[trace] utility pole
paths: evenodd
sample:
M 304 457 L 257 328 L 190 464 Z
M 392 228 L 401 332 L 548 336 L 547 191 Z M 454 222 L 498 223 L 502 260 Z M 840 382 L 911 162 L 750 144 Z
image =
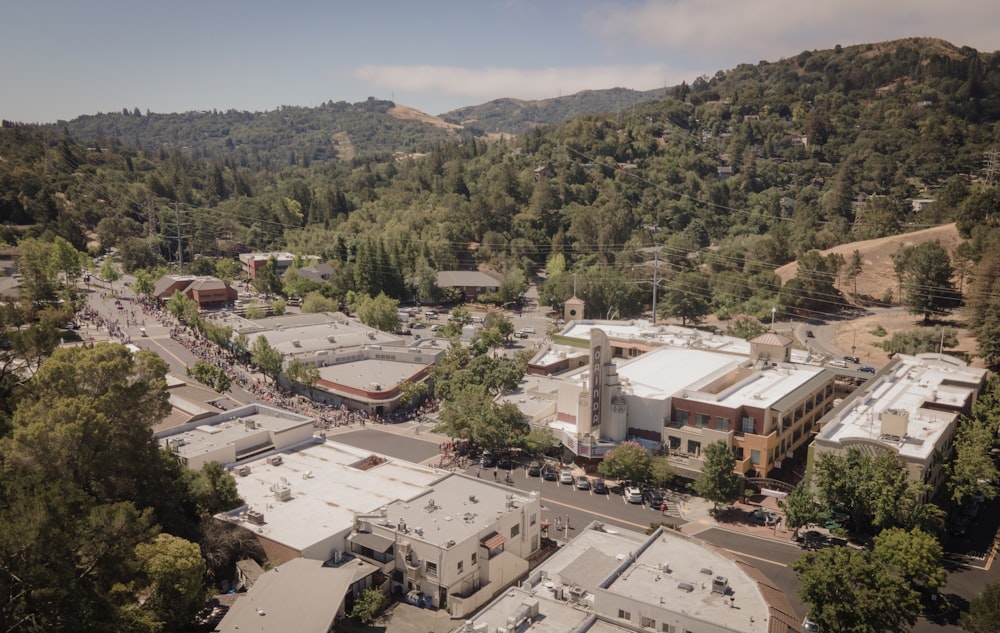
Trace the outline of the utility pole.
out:
M 654 251 L 653 289 L 652 312 L 652 324 L 655 328 L 657 317 L 657 310 L 658 272 L 658 255 L 659 251 Z
M 1000 168 L 1000 150 L 992 149 L 985 152 L 985 177 L 988 185 L 992 185 Z
M 186 236 L 182 234 L 182 226 L 190 226 L 190 223 L 181 223 L 181 212 L 179 203 L 175 202 L 174 206 L 176 222 L 176 234 L 175 238 L 177 242 L 177 252 L 178 274 L 183 274 L 183 239 L 186 237 L 191 238 L 190 234 Z

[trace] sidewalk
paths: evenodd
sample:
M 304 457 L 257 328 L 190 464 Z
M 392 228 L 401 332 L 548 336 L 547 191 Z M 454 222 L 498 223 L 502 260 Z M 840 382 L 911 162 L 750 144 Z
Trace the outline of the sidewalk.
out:
M 691 536 L 696 536 L 701 532 L 714 528 L 785 543 L 793 543 L 793 530 L 787 529 L 781 520 L 776 526 L 767 526 L 750 523 L 747 519 L 747 514 L 758 507 L 784 515 L 773 497 L 755 497 L 745 501 L 739 501 L 724 509 L 714 516 L 711 512 L 714 504 L 698 497 L 685 495 L 686 499 L 681 504 L 681 517 L 688 522 L 679 528 L 682 533 Z

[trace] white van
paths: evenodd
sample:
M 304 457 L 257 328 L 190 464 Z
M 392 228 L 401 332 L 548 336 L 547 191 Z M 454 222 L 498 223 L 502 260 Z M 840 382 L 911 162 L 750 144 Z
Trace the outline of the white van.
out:
M 847 368 L 847 363 L 843 360 L 836 359 L 828 362 L 828 366 L 832 367 L 843 368 Z

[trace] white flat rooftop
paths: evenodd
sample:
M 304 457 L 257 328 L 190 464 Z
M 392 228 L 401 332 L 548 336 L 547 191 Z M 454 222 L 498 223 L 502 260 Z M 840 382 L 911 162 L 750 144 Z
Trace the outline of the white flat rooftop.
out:
M 484 626 L 487 632 L 506 626 L 509 618 L 523 612 L 525 603 L 538 602 L 538 616 L 516 629 L 542 633 L 615 633 L 638 630 L 639 622 L 635 608 L 630 622 L 618 619 L 617 600 L 597 594 L 604 591 L 650 605 L 649 613 L 658 613 L 656 627 L 675 622 L 679 614 L 704 622 L 704 630 L 726 630 L 747 633 L 768 633 L 773 607 L 780 609 L 789 605 L 769 605 L 765 593 L 745 567 L 698 540 L 664 530 L 655 538 L 630 530 L 593 523 L 580 531 L 574 538 L 540 565 L 525 582 L 511 588 L 470 619 L 474 626 Z M 724 578 L 728 587 L 725 594 L 712 592 L 712 580 L 716 577 Z M 702 630 L 690 622 L 684 626 L 692 630 Z M 579 596 L 573 605 L 571 587 Z M 588 623 L 591 613 L 599 619 Z M 602 603 L 613 612 L 603 612 Z M 627 562 L 635 554 L 635 561 Z
M 256 338 L 263 336 L 271 346 L 276 348 L 286 355 L 295 356 L 326 350 L 335 350 L 376 344 L 385 345 L 403 345 L 404 341 L 398 337 L 374 330 L 363 325 L 351 323 L 340 323 L 332 321 L 326 323 L 286 325 L 277 328 L 247 333 L 248 342 L 251 347 Z
M 181 433 L 163 433 L 162 437 L 177 442 L 174 449 L 176 454 L 183 457 L 199 456 L 225 446 L 236 444 L 249 435 L 259 435 L 263 432 L 277 433 L 313 422 L 313 418 L 299 414 L 258 404 L 250 404 L 197 421 L 202 423 L 196 427 Z M 218 419 L 232 418 L 219 423 Z
M 419 465 L 387 458 L 386 462 L 366 470 L 359 470 L 355 465 L 370 456 L 372 452 L 329 441 L 293 451 L 280 453 L 282 460 L 279 465 L 271 465 L 263 458 L 247 463 L 251 473 L 246 476 L 235 475 L 238 491 L 250 508 L 264 514 L 265 524 L 260 527 L 247 522 L 241 523 L 244 527 L 297 550 L 301 550 L 353 525 L 355 513 L 369 513 L 396 500 L 409 500 L 428 492 L 434 482 L 442 478 L 442 472 Z M 283 483 L 291 488 L 291 499 L 283 502 L 275 499 L 273 487 Z
M 520 493 L 506 486 L 471 477 L 450 474 L 433 484 L 433 489 L 412 500 L 394 502 L 387 507 L 387 519 L 397 526 L 401 520 L 409 529 L 409 538 L 415 538 L 438 547 L 445 547 L 449 541 L 460 542 L 479 535 L 485 530 L 496 523 L 498 515 L 507 512 L 520 512 L 522 507 L 534 497 L 529 493 Z
M 369 391 L 387 391 L 394 388 L 403 381 L 412 377 L 424 369 L 428 365 L 407 362 L 365 359 L 319 368 L 319 378 L 341 385 Z M 381 389 L 375 389 L 374 385 L 378 385 Z
M 674 611 L 745 633 L 766 633 L 769 629 L 769 608 L 757 584 L 731 559 L 697 541 L 664 530 L 660 537 L 653 542 L 622 575 L 609 586 L 610 591 L 651 604 L 661 604 Z M 712 591 L 713 578 L 721 576 L 726 579 L 731 593 L 725 595 Z M 661 564 L 667 564 L 669 572 L 661 569 Z
M 985 374 L 985 370 L 958 365 L 954 362 L 941 362 L 927 354 L 918 357 L 902 356 L 844 404 L 834 418 L 826 422 L 816 440 L 839 443 L 852 439 L 882 440 L 893 444 L 901 456 L 922 459 L 928 459 L 943 435 L 947 431 L 958 414 L 954 412 L 938 410 L 941 406 L 958 409 L 971 399 L 975 386 Z M 906 413 L 909 417 L 904 438 L 882 437 L 880 417 L 887 410 Z
M 678 347 L 697 347 L 702 349 L 719 351 L 746 356 L 750 354 L 750 345 L 748 341 L 736 337 L 714 334 L 705 331 L 673 325 L 654 325 L 649 321 L 639 319 L 626 321 L 581 320 L 569 322 L 560 334 L 567 337 L 590 341 L 590 329 L 601 329 L 611 338 L 646 342 L 652 345 L 658 345 Z
M 728 368 L 734 368 L 746 360 L 726 354 L 698 349 L 664 347 L 646 353 L 625 364 L 618 366 L 618 374 L 621 379 L 627 379 L 629 388 L 634 395 L 650 399 L 667 399 L 688 387 L 694 382 L 706 376 Z

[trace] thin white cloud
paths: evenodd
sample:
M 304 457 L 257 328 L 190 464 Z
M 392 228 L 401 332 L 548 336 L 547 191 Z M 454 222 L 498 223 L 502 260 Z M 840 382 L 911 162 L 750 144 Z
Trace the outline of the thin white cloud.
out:
M 523 69 L 494 67 L 480 68 L 468 68 L 449 66 L 415 65 L 399 65 L 389 66 L 367 65 L 359 68 L 354 73 L 356 78 L 384 88 L 402 92 L 437 92 L 449 95 L 486 100 L 503 97 L 509 97 L 529 100 L 552 98 L 558 94 L 569 95 L 583 90 L 626 87 L 638 90 L 646 90 L 675 85 L 690 78 L 688 72 L 672 69 L 664 65 L 577 67 L 567 68 Z
M 806 50 L 830 48 L 837 44 L 847 45 L 878 42 L 917 36 L 939 37 L 959 46 L 968 45 L 986 53 L 998 48 L 997 26 L 1000 22 L 1000 4 L 993 0 L 962 0 L 956 3 L 937 0 L 908 0 L 904 3 L 873 0 L 756 0 L 752 2 L 727 0 L 648 0 L 638 4 L 604 4 L 591 11 L 584 20 L 587 27 L 605 37 L 608 45 L 616 48 L 626 42 L 673 54 L 683 54 L 694 60 L 728 60 L 729 67 L 744 62 L 773 61 Z

